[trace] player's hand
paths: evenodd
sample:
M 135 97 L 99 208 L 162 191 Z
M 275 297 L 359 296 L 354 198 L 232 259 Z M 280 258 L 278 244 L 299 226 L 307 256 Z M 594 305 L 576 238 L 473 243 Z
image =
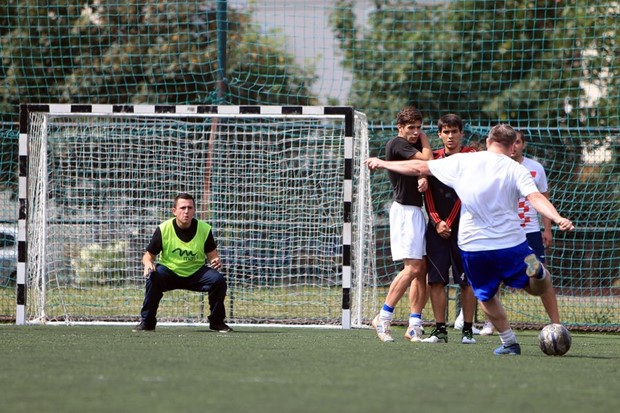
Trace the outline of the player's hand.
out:
M 569 219 L 565 218 L 561 218 L 561 219 L 556 222 L 556 223 L 560 229 L 561 230 L 565 231 L 568 230 L 572 230 L 575 228 L 574 225 Z
M 154 266 L 150 265 L 144 267 L 144 271 L 143 274 L 145 278 L 146 278 L 150 277 L 151 273 L 155 272 L 155 270 Z
M 425 177 L 419 177 L 418 180 L 418 191 L 421 192 L 425 192 L 428 188 L 428 179 Z
M 216 270 L 222 267 L 222 264 L 220 259 L 219 257 L 211 260 L 209 264 L 211 268 L 216 269 Z
M 437 232 L 442 238 L 447 239 L 451 236 L 452 231 L 445 221 L 440 221 L 435 227 L 435 228 Z
M 370 170 L 381 169 L 383 168 L 383 162 L 380 158 L 372 157 L 374 158 L 369 158 L 364 161 L 366 165 Z

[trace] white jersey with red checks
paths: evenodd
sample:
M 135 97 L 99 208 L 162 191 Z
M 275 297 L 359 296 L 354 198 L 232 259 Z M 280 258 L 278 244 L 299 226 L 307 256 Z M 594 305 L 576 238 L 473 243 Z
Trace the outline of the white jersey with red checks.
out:
M 528 233 L 540 231 L 540 226 L 538 213 L 524 197 L 520 197 L 518 203 L 518 215 L 521 221 L 521 227 Z M 544 193 L 548 191 L 548 185 L 545 171 L 542 165 L 538 162 L 529 158 L 523 157 L 521 164 L 529 171 L 540 193 Z

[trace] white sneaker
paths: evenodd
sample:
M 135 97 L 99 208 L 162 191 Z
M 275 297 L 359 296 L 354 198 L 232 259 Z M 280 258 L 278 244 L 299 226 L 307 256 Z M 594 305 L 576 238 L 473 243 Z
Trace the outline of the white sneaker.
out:
M 390 320 L 380 320 L 379 315 L 378 315 L 372 320 L 372 324 L 376 332 L 379 339 L 384 342 L 393 342 L 394 340 L 391 334 L 391 324 Z
M 454 322 L 454 329 L 462 331 L 464 324 L 464 319 L 462 309 Z M 472 326 L 472 331 L 474 335 L 479 335 L 481 330 L 477 328 L 474 326 Z
M 431 335 L 427 338 L 423 339 L 422 342 L 427 343 L 447 343 L 448 341 L 448 335 L 447 331 L 439 331 L 439 330 L 435 328 L 431 333 Z
M 462 334 L 461 343 L 464 344 L 476 344 L 476 340 L 473 337 L 473 330 L 472 328 L 472 333 L 464 333 Z
M 463 312 L 462 309 L 454 322 L 454 328 L 457 330 L 462 330 L 464 323 Z
M 404 337 L 412 342 L 421 342 L 422 340 L 423 333 L 424 331 L 422 326 L 418 325 L 408 325 L 407 329 Z
M 488 335 L 493 335 L 495 331 L 495 329 L 491 322 L 486 321 L 482 329 L 479 331 L 479 335 L 487 336 Z

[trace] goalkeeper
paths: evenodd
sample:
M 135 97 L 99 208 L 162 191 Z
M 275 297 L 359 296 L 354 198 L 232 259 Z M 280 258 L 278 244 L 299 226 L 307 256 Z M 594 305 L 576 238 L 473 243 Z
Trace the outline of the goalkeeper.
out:
M 196 212 L 194 199 L 189 193 L 181 193 L 175 197 L 172 212 L 175 217 L 161 223 L 156 229 L 142 259 L 146 281 L 145 293 L 140 322 L 132 331 L 154 331 L 157 323 L 156 314 L 164 292 L 179 289 L 201 292 L 207 292 L 210 310 L 209 321 L 211 330 L 222 332 L 229 332 L 233 330 L 224 322 L 225 312 L 224 302 L 227 290 L 227 282 L 218 270 L 221 264 L 210 224 L 193 218 Z

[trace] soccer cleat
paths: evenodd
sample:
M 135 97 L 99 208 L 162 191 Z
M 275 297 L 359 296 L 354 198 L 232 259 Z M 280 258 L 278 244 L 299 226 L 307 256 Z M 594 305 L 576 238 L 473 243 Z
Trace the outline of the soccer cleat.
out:
M 405 335 L 405 338 L 412 342 L 421 342 L 424 331 L 423 327 L 419 325 L 409 325 L 407 328 Z
M 461 343 L 464 344 L 476 344 L 476 340 L 473 338 L 473 334 L 474 334 L 472 330 L 467 330 L 469 331 L 463 331 L 462 334 Z
M 155 330 L 155 326 L 148 325 L 143 321 L 142 321 L 131 330 L 134 332 L 153 331 Z
M 391 334 L 391 325 L 390 320 L 380 320 L 379 315 L 377 315 L 372 321 L 372 325 L 376 332 L 379 339 L 384 342 L 393 342 L 394 340 Z
M 485 336 L 489 335 L 493 335 L 495 331 L 495 329 L 491 322 L 487 321 L 484 325 L 482 329 L 480 330 L 479 334 Z
M 234 330 L 232 328 L 223 322 L 211 322 L 210 325 L 210 330 L 216 331 L 222 333 L 226 333 L 231 332 Z
M 512 345 L 506 346 L 503 345 L 494 350 L 494 354 L 497 355 L 520 355 L 521 353 L 521 349 L 519 344 L 517 343 L 513 343 Z
M 528 255 L 524 260 L 527 266 L 526 272 L 528 277 L 542 278 L 543 274 L 543 267 L 536 255 L 532 253 L 532 254 Z
M 434 329 L 431 333 L 431 335 L 427 338 L 422 340 L 422 342 L 427 343 L 439 343 L 443 342 L 447 343 L 448 341 L 448 334 L 446 330 L 442 330 Z

